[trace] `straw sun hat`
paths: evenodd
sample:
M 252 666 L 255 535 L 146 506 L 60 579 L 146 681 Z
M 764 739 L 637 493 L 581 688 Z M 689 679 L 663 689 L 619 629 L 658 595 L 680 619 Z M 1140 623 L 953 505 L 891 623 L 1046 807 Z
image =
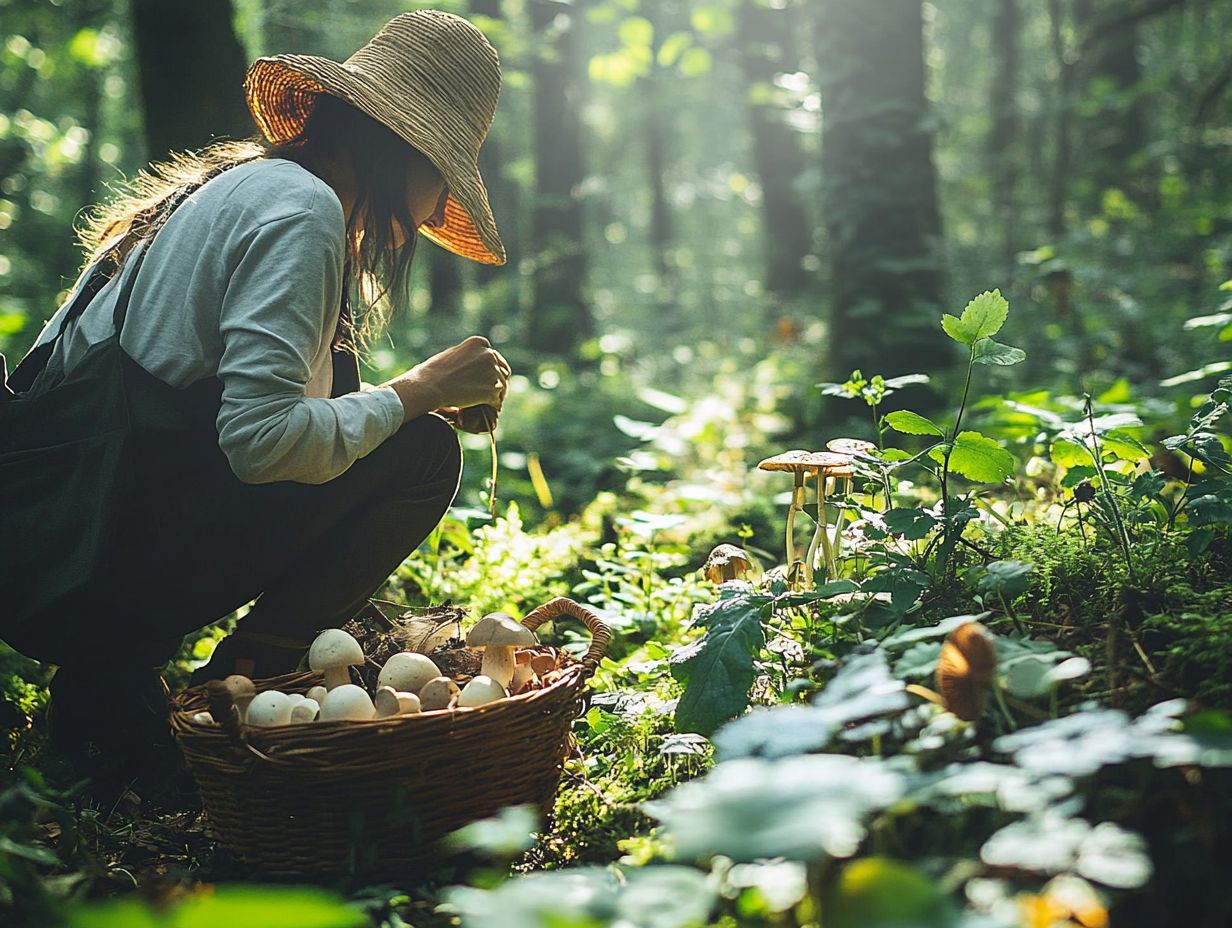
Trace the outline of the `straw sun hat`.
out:
M 423 10 L 397 15 L 344 63 L 312 55 L 277 55 L 258 59 L 249 70 L 244 86 L 248 106 L 262 133 L 274 144 L 288 143 L 302 131 L 319 93 L 337 96 L 378 121 L 428 157 L 441 174 L 449 190 L 442 227 L 421 227 L 419 233 L 454 253 L 485 264 L 504 264 L 506 257 L 478 168 L 478 152 L 494 116 L 501 78 L 497 52 L 478 29 L 460 16 L 434 10 Z

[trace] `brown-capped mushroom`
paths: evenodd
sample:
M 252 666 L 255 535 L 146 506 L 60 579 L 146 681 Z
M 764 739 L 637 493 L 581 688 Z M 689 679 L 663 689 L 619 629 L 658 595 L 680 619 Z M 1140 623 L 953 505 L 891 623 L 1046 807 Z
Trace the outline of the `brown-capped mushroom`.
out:
M 537 644 L 538 640 L 531 630 L 505 613 L 495 612 L 484 616 L 471 630 L 466 640 L 467 647 L 484 650 L 480 673 L 504 687 L 511 682 L 515 666 L 515 652 L 518 647 L 528 647 Z
M 228 694 L 235 705 L 242 720 L 256 693 L 255 687 L 252 680 L 246 676 L 238 674 L 233 674 L 223 679 L 222 683 L 226 687 Z
M 974 621 L 962 625 L 952 631 L 943 644 L 936 671 L 936 683 L 946 708 L 960 719 L 973 722 L 981 713 L 986 696 L 996 674 L 997 659 L 992 637 L 984 626 Z
M 832 477 L 850 476 L 853 472 L 852 460 L 849 456 L 828 451 L 812 453 L 806 460 L 807 465 L 814 468 L 813 472 L 816 480 L 817 516 L 815 532 L 806 556 L 805 567 L 806 578 L 811 582 L 813 569 L 819 544 L 823 553 L 825 574 L 829 578 L 835 571 L 835 556 L 830 545 L 828 517 L 826 513 L 826 482 Z
M 718 584 L 730 580 L 742 578 L 752 565 L 751 559 L 743 549 L 735 545 L 725 543 L 717 546 L 711 551 L 703 570 L 706 577 L 711 583 Z

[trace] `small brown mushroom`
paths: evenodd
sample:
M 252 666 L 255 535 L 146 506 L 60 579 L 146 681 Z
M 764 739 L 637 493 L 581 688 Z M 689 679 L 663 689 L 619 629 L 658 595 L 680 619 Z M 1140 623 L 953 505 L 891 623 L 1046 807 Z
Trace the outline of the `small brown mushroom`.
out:
M 252 680 L 246 676 L 238 674 L 233 674 L 223 679 L 222 683 L 226 687 L 228 694 L 238 710 L 241 718 L 245 716 L 249 705 L 257 694 Z
M 850 467 L 851 461 L 850 456 L 828 451 L 816 452 L 793 450 L 765 460 L 758 465 L 760 469 L 792 472 L 795 480 L 791 504 L 789 508 L 786 534 L 787 566 L 789 577 L 795 561 L 793 535 L 795 511 L 804 507 L 804 484 L 806 475 L 813 474 L 817 480 L 818 510 L 817 525 L 804 562 L 804 574 L 807 582 L 811 583 L 813 578 L 813 565 L 818 545 L 822 546 L 828 571 L 833 570 L 825 511 L 825 478 L 822 471 L 833 468 Z
M 531 666 L 537 676 L 541 678 L 557 667 L 557 661 L 554 655 L 550 654 L 535 654 L 531 660 Z
M 717 546 L 711 551 L 703 569 L 705 576 L 711 583 L 718 584 L 730 580 L 742 578 L 753 564 L 747 553 L 740 547 L 725 543 Z
M 936 683 L 946 708 L 959 718 L 968 721 L 974 721 L 981 713 L 986 696 L 996 674 L 997 659 L 992 637 L 981 623 L 971 622 L 962 625 L 952 631 L 943 644 L 936 672 Z

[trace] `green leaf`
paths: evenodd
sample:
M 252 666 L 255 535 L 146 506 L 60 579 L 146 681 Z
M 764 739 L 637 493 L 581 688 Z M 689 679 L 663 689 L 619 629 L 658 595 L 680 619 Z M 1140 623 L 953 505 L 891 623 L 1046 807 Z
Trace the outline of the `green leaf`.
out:
M 998 290 L 983 292 L 967 304 L 960 319 L 946 313 L 942 318 L 942 326 L 947 335 L 956 341 L 967 346 L 974 346 L 981 338 L 990 337 L 998 332 L 1008 316 L 1009 304 Z
M 1009 366 L 1020 363 L 1026 359 L 1026 353 L 1021 349 L 997 342 L 990 337 L 980 338 L 975 344 L 973 360 L 976 364 L 1003 366 Z
M 1000 483 L 1012 475 L 1016 463 L 1014 457 L 993 440 L 977 432 L 965 431 L 956 436 L 949 462 L 949 469 L 975 482 Z
M 897 928 L 908 925 L 918 928 L 950 928 L 957 923 L 950 902 L 935 882 L 913 867 L 882 857 L 868 857 L 847 865 L 837 883 L 832 902 L 827 907 L 826 923 L 834 928 Z
M 886 414 L 883 420 L 889 427 L 904 434 L 945 436 L 943 430 L 934 422 L 916 413 L 906 410 L 897 410 Z
M 135 928 L 147 926 L 162 926 L 166 928 L 215 928 L 220 925 L 241 926 L 261 926 L 265 928 L 355 928 L 369 923 L 368 917 L 359 909 L 348 905 L 335 893 L 310 887 L 220 885 L 190 896 L 168 909 L 129 899 L 85 904 L 71 910 L 68 923 L 79 928 Z
M 737 716 L 747 707 L 749 690 L 755 677 L 754 659 L 766 642 L 760 611 L 766 599 L 744 590 L 724 590 L 721 599 L 712 605 L 699 608 L 697 623 L 708 628 L 704 636 L 675 652 L 668 663 L 672 676 L 684 684 L 685 690 L 678 702 L 675 717 L 677 730 L 710 735 L 721 723 Z
M 1069 468 L 1091 466 L 1093 462 L 1093 453 L 1083 445 L 1072 440 L 1059 438 L 1054 441 L 1050 448 L 1050 458 L 1059 466 Z
M 938 523 L 936 519 L 924 510 L 915 508 L 898 508 L 887 511 L 883 516 L 886 526 L 892 533 L 903 536 L 906 540 L 917 540 L 926 536 Z

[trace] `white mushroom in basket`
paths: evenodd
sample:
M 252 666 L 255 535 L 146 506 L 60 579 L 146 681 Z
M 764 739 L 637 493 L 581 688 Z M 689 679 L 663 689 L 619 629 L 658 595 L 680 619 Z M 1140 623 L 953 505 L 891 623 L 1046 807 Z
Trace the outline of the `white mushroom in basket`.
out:
M 495 612 L 485 616 L 471 630 L 466 641 L 467 647 L 484 650 L 480 673 L 503 687 L 509 686 L 515 671 L 515 648 L 533 646 L 539 642 L 531 630 L 505 613 Z
M 428 657 L 419 653 L 405 651 L 391 655 L 380 672 L 377 682 L 378 688 L 387 686 L 398 692 L 417 694 L 427 682 L 442 675 L 437 665 Z
M 471 707 L 477 707 L 503 698 L 508 695 L 503 686 L 488 676 L 480 674 L 474 677 L 462 690 L 457 703 L 460 708 Z
M 340 629 L 328 629 L 320 632 L 309 649 L 309 665 L 312 670 L 324 673 L 324 684 L 327 690 L 332 690 L 350 682 L 349 666 L 364 664 L 364 654 L 358 642 L 348 633 Z
M 421 690 L 419 694 L 421 710 L 426 712 L 450 708 L 456 700 L 460 691 L 457 685 L 450 677 L 440 676 L 428 682 Z
M 382 686 L 377 690 L 374 701 L 376 713 L 375 718 L 384 718 L 398 715 L 419 713 L 421 709 L 420 699 L 416 694 L 408 692 L 400 692 L 389 686 Z
M 322 685 L 318 685 L 311 687 L 307 693 L 307 698 L 316 701 L 319 705 L 324 699 L 328 691 L 326 687 Z
M 366 691 L 357 685 L 347 683 L 330 690 L 321 706 L 320 721 L 353 720 L 369 720 L 375 717 L 375 708 Z
M 294 701 L 286 694 L 272 689 L 255 695 L 249 705 L 244 720 L 247 725 L 258 727 L 268 727 L 289 724 Z
M 297 702 L 292 706 L 290 720 L 293 723 L 302 723 L 315 721 L 318 717 L 320 713 L 320 707 L 318 703 L 315 699 L 305 698 Z

